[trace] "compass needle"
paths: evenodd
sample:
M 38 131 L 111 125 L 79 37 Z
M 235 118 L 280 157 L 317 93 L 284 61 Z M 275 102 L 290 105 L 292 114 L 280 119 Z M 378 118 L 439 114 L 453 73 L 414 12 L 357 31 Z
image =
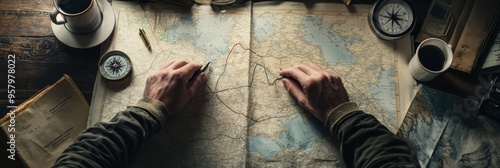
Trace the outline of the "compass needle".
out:
M 388 19 L 384 24 L 384 25 L 391 21 L 391 19 L 389 17 Z
M 132 68 L 132 65 L 130 60 L 128 56 L 124 53 L 120 51 L 111 51 L 102 56 L 99 62 L 99 71 L 104 78 L 111 80 L 118 80 L 122 79 L 127 76 L 130 72 Z
M 374 3 L 368 16 L 369 17 L 368 22 L 369 20 L 370 27 L 374 34 L 380 38 L 387 40 L 394 40 L 399 39 L 411 33 L 415 25 L 415 10 L 410 0 L 379 0 Z
M 394 15 L 396 16 L 400 16 L 398 14 L 401 9 L 402 8 L 399 8 Z
M 397 25 L 401 28 L 403 28 L 399 22 L 397 21 L 401 19 L 397 18 L 393 21 L 395 21 Z

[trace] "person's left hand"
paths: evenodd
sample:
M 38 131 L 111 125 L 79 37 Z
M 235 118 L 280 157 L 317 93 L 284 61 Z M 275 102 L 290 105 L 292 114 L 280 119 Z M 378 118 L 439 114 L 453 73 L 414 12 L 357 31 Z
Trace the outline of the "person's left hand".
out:
M 144 92 L 144 97 L 152 99 L 161 101 L 165 106 L 167 110 L 170 115 L 174 115 L 178 113 L 194 95 L 197 90 L 203 86 L 203 82 L 205 78 L 205 73 L 202 73 L 197 77 L 188 82 L 188 79 L 193 75 L 195 71 L 200 69 L 203 66 L 200 64 L 189 63 L 185 61 L 170 61 L 160 70 L 153 74 L 149 76 L 146 82 L 146 86 Z

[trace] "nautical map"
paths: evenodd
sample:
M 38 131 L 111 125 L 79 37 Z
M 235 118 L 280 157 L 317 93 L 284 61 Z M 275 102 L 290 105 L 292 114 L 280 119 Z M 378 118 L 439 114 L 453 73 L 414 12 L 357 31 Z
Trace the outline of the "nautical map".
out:
M 474 100 L 463 98 L 445 93 L 425 86 L 422 86 L 415 98 L 398 132 L 398 136 L 405 138 L 415 152 L 420 163 L 421 167 L 496 167 L 500 166 L 500 125 L 496 122 L 485 117 L 477 114 L 478 102 Z
M 395 43 L 378 39 L 371 31 L 366 21 L 369 6 L 355 6 L 357 13 L 349 12 L 345 6 L 340 4 L 327 11 L 307 9 L 300 2 L 285 8 L 270 8 L 250 5 L 240 8 L 217 11 L 202 7 L 194 8 L 189 12 L 174 10 L 120 10 L 117 14 L 118 20 L 112 50 L 119 50 L 128 54 L 133 65 L 131 76 L 125 81 L 107 82 L 101 121 L 107 121 L 127 106 L 133 105 L 141 98 L 147 76 L 157 70 L 169 60 L 178 59 L 196 62 L 202 64 L 211 60 L 212 64 L 208 71 L 206 88 L 192 99 L 181 114 L 177 116 L 159 133 L 145 143 L 130 167 L 162 167 L 167 165 L 178 167 L 190 167 L 202 165 L 206 167 L 225 166 L 232 167 L 253 166 L 327 166 L 343 167 L 342 159 L 322 123 L 298 106 L 296 102 L 287 92 L 279 79 L 278 71 L 300 64 L 317 64 L 331 72 L 340 75 L 352 101 L 357 102 L 364 111 L 374 115 L 393 132 L 397 131 L 396 98 L 397 73 L 395 62 L 398 57 L 395 48 Z M 138 34 L 140 28 L 144 29 L 151 42 L 152 49 L 148 50 L 143 44 Z

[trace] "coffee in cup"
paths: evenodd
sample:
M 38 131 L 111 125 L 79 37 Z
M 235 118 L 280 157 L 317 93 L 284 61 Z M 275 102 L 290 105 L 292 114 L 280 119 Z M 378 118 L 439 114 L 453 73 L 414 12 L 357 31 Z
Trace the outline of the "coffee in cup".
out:
M 431 71 L 439 71 L 444 68 L 445 62 L 445 56 L 443 52 L 440 48 L 433 45 L 427 45 L 422 47 L 418 53 L 418 56 L 421 63 L 423 67 Z
M 98 2 L 95 0 L 54 0 L 54 8 L 50 14 L 51 19 L 54 24 L 64 24 L 67 30 L 73 33 L 78 34 L 85 34 L 90 33 L 96 30 L 100 27 L 102 20 L 102 15 L 99 6 Z
M 428 38 L 421 43 L 417 48 L 416 53 L 410 61 L 409 66 L 409 70 L 412 77 L 419 81 L 429 81 L 433 79 L 441 73 L 447 70 L 450 66 L 452 62 L 453 58 L 453 54 L 450 47 L 447 43 L 440 39 L 436 38 Z

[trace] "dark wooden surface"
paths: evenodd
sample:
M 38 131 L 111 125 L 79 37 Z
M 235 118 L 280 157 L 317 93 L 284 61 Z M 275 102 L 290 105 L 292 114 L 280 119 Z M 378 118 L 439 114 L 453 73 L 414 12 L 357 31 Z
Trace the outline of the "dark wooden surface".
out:
M 70 75 L 81 90 L 89 103 L 90 102 L 95 78 L 97 73 L 97 64 L 100 52 L 100 46 L 88 49 L 76 49 L 66 46 L 55 38 L 51 28 L 51 22 L 49 16 L 49 12 L 53 7 L 53 0 L 1 0 L 0 3 L 0 107 L 0 117 L 8 112 L 7 105 L 9 105 L 7 97 L 7 62 L 9 54 L 15 54 L 16 58 L 15 63 L 15 105 L 18 105 L 48 85 L 52 84 L 56 81 L 64 74 Z

